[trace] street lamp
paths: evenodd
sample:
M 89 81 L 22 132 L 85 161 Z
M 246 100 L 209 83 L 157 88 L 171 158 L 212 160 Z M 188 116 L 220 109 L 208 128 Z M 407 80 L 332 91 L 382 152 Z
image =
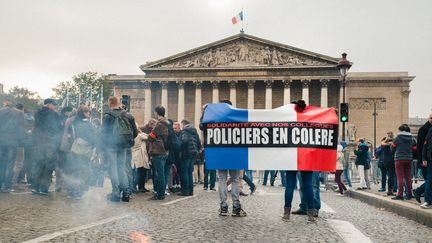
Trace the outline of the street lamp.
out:
M 373 143 L 374 141 L 374 145 L 373 152 L 375 158 L 376 156 L 375 152 L 376 146 L 376 122 L 378 114 L 377 111 L 377 106 L 378 102 L 382 102 L 382 103 L 386 101 L 386 99 L 384 98 L 380 98 L 378 99 L 367 99 L 366 98 L 365 103 L 373 102 L 373 111 L 372 115 L 374 118 L 373 124 L 374 128 L 374 130 L 373 134 L 374 138 Z
M 346 79 L 347 73 L 351 66 L 352 66 L 351 62 L 347 60 L 347 54 L 345 53 L 342 54 L 342 59 L 339 60 L 337 67 L 339 68 L 341 76 L 342 76 L 343 99 L 343 103 L 346 103 L 346 95 L 345 91 L 346 83 Z M 345 141 L 345 122 L 342 122 L 342 141 Z

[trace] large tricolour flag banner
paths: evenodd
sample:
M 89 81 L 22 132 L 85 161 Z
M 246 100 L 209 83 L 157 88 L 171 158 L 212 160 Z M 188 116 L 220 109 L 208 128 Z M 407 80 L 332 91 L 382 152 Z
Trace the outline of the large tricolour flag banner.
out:
M 205 159 L 207 168 L 220 170 L 227 169 L 270 170 L 326 171 L 334 173 L 336 166 L 336 153 L 338 134 L 338 117 L 334 109 L 309 106 L 302 112 L 296 112 L 294 103 L 270 110 L 256 110 L 238 109 L 224 103 L 208 105 L 203 115 Z
M 243 11 L 241 11 L 238 15 L 232 18 L 232 22 L 233 24 L 237 24 L 238 22 L 243 21 Z

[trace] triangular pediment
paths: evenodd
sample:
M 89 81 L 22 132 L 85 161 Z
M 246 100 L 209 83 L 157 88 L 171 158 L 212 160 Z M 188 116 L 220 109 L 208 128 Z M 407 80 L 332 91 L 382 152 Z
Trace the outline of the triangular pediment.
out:
M 153 62 L 140 66 L 143 71 L 159 69 L 173 69 L 196 68 L 225 68 L 248 67 L 293 67 L 316 66 L 337 66 L 338 59 L 278 43 L 266 40 L 242 33 L 234 36 L 175 55 Z

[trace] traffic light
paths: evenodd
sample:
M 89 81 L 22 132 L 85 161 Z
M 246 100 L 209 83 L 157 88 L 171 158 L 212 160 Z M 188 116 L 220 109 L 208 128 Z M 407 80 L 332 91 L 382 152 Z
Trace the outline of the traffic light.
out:
M 340 106 L 340 121 L 343 122 L 348 122 L 349 120 L 349 107 L 348 103 L 341 103 Z
M 122 95 L 122 106 L 125 111 L 130 112 L 130 96 L 128 95 Z

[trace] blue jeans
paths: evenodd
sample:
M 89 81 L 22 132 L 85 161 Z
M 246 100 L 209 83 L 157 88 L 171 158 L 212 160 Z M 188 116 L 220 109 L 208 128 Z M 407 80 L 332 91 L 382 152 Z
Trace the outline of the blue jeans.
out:
M 127 195 L 131 194 L 130 193 L 130 188 L 128 176 L 127 171 L 126 161 L 127 151 L 126 149 L 108 149 L 106 152 L 106 159 L 110 167 L 109 174 L 112 186 L 112 196 L 118 196 L 120 192 L 122 192 Z
M 253 170 L 245 170 L 245 172 L 244 172 L 246 176 L 250 179 L 251 182 L 253 182 Z
M 344 169 L 343 172 L 344 177 L 348 186 L 351 187 L 352 187 L 352 183 L 349 175 L 349 171 L 348 169 Z
M 14 166 L 18 148 L 17 146 L 10 145 L 1 145 L 0 148 L 0 188 L 4 185 L 5 189 L 12 189 L 12 181 L 14 173 Z M 8 139 L 6 138 L 0 138 L 3 139 Z
M 308 208 L 313 208 L 313 199 L 312 180 L 312 176 L 313 172 L 309 171 L 302 171 L 298 173 L 301 174 L 301 184 L 303 185 L 301 191 L 304 192 L 304 198 L 306 201 L 307 206 L 308 204 Z M 297 181 L 297 171 L 287 171 L 285 172 L 286 176 L 285 199 L 285 203 L 284 207 L 288 207 L 291 208 L 292 204 L 293 194 Z
M 153 170 L 154 176 L 153 174 L 154 180 L 153 182 L 154 186 L 154 191 L 156 192 L 156 196 L 160 198 L 164 198 L 165 196 L 165 189 L 166 185 L 165 176 L 165 167 L 167 156 L 165 155 L 153 155 L 151 158 L 152 163 L 154 171 Z
M 273 185 L 274 183 L 274 179 L 275 171 L 273 170 L 265 170 L 264 174 L 263 185 L 266 185 L 267 183 L 267 181 L 269 173 L 270 173 L 270 184 Z
M 208 170 L 206 169 L 206 165 L 204 165 L 204 188 L 208 188 L 210 183 L 210 189 L 214 189 L 215 188 L 216 176 L 216 171 L 214 170 Z M 210 177 L 210 182 L 209 180 L 209 175 Z
M 320 172 L 312 172 L 312 187 L 313 201 L 312 208 L 314 208 L 318 213 L 321 207 L 320 194 Z M 300 188 L 299 193 L 300 191 L 300 197 L 301 201 L 299 206 L 301 211 L 302 211 L 306 212 L 309 207 L 307 201 L 307 195 L 305 195 L 304 190 L 305 192 L 302 178 L 303 174 L 299 172 L 298 176 L 302 179 L 299 179 L 300 183 Z
M 286 171 L 280 171 L 282 186 L 284 186 L 285 188 L 286 184 Z
M 180 181 L 182 182 L 181 187 L 181 189 L 182 193 L 187 194 L 192 194 L 193 192 L 193 171 L 194 163 L 196 162 L 196 158 L 194 155 L 194 157 L 182 159 L 181 162 L 182 170 L 181 168 Z

